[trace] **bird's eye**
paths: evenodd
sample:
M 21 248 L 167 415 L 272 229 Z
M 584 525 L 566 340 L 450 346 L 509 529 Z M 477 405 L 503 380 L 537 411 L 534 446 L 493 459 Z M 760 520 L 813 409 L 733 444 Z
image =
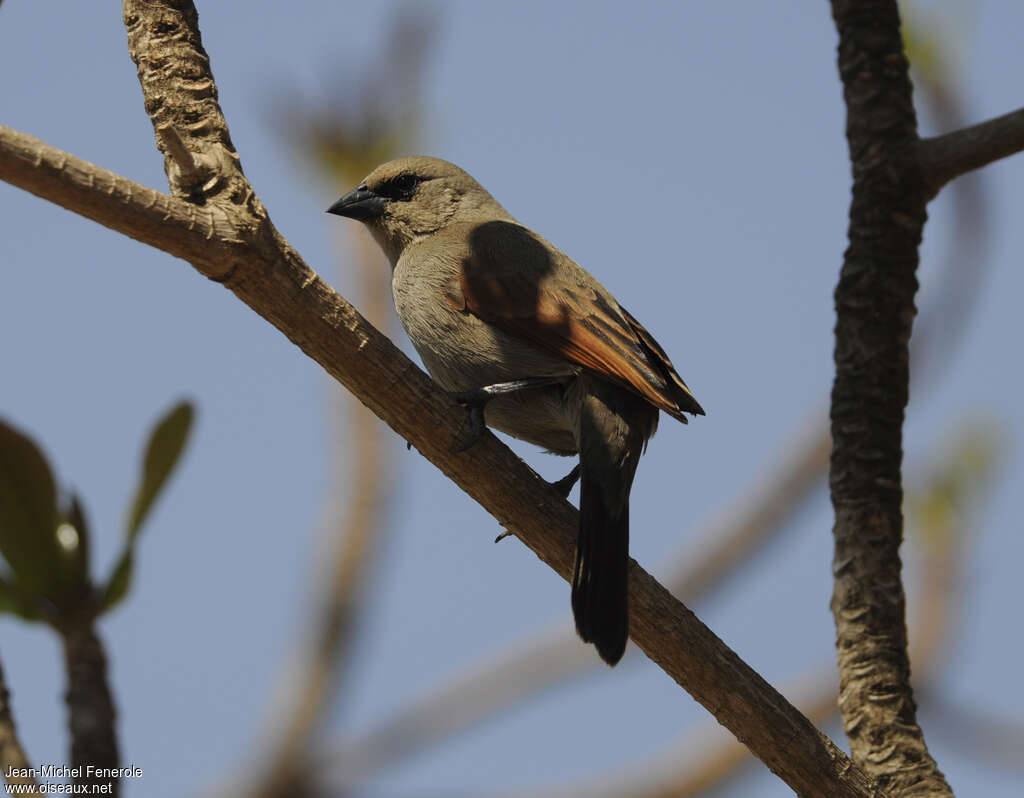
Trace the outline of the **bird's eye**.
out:
M 399 200 L 410 200 L 417 186 L 421 182 L 421 178 L 411 173 L 406 173 L 397 176 L 389 181 L 378 189 L 378 192 L 392 199 Z

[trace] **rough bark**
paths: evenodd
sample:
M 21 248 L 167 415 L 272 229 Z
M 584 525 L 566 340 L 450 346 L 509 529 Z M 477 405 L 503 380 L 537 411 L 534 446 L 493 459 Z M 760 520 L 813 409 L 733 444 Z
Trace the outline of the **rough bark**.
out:
M 902 429 L 909 385 L 908 345 L 915 311 L 916 271 L 928 192 L 916 153 L 918 136 L 896 0 L 833 0 L 832 9 L 839 35 L 839 67 L 847 109 L 847 134 L 854 181 L 847 248 L 836 292 L 835 375 L 831 414 L 833 445 L 829 484 L 835 513 L 834 588 L 832 606 L 837 632 L 841 710 L 853 758 L 894 795 L 952 795 L 929 751 L 919 725 L 911 686 L 899 548 L 902 541 Z

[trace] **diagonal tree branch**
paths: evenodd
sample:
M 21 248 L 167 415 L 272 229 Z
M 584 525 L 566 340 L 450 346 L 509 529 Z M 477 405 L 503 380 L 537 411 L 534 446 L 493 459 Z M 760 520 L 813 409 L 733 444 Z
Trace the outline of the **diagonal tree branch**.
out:
M 317 276 L 282 239 L 229 227 L 233 209 L 209 209 L 208 213 L 190 215 L 187 203 L 159 194 L 46 145 L 36 139 L 0 126 L 0 178 L 86 216 L 108 218 L 110 227 L 190 261 L 201 273 L 220 281 L 299 346 L 516 535 L 565 580 L 571 573 L 578 511 L 491 434 L 465 453 L 452 454 L 452 446 L 464 433 L 465 412 L 402 353 Z M 648 656 L 710 711 L 799 794 L 809 796 L 875 796 L 870 780 L 829 740 L 635 562 L 630 573 L 631 630 L 634 641 Z M 161 218 L 168 218 L 173 234 L 159 228 Z
M 720 790 L 752 763 L 749 750 L 736 741 L 705 728 L 693 732 L 661 754 L 617 772 L 599 774 L 582 783 L 535 793 L 549 798 L 584 796 L 591 798 L 686 798 Z M 945 659 L 961 597 L 959 583 L 967 567 L 962 544 L 966 532 L 955 524 L 937 529 L 919 530 L 917 541 L 922 575 L 916 587 L 913 605 L 918 608 L 910 642 L 911 658 L 915 665 L 915 682 L 918 692 L 934 683 L 940 666 Z M 791 680 L 786 693 L 816 725 L 828 722 L 837 711 L 835 669 L 833 664 Z M 948 483 L 947 472 L 932 477 L 926 495 L 943 490 Z M 989 738 L 1001 727 L 997 725 L 989 729 Z
M 512 645 L 505 651 L 452 675 L 362 734 L 326 751 L 317 761 L 339 770 L 337 782 L 349 785 L 427 747 L 438 744 L 534 694 L 602 666 L 580 642 L 573 631 L 561 623 Z M 828 464 L 830 441 L 826 417 L 822 414 L 797 436 L 796 451 L 788 451 L 764 470 L 758 482 L 739 496 L 726 515 L 711 522 L 697 537 L 704 542 L 686 546 L 662 577 L 672 593 L 690 606 L 720 587 L 785 527 L 785 523 L 822 481 Z M 636 662 L 632 649 L 627 649 L 625 662 Z
M 1010 113 L 938 136 L 920 140 L 917 146 L 920 164 L 929 198 L 934 197 L 945 184 L 962 175 L 1024 150 L 1024 109 L 1019 109 Z
M 847 109 L 847 135 L 854 180 L 847 249 L 836 292 L 835 373 L 831 411 L 833 446 L 829 483 L 835 512 L 832 610 L 835 618 L 840 679 L 840 705 L 853 758 L 896 795 L 953 795 L 928 750 L 918 723 L 911 685 L 899 547 L 902 541 L 902 428 L 909 384 L 908 347 L 913 319 L 919 246 L 926 215 L 927 187 L 915 154 L 918 137 L 896 0 L 832 0 L 832 10 L 839 36 L 838 63 Z

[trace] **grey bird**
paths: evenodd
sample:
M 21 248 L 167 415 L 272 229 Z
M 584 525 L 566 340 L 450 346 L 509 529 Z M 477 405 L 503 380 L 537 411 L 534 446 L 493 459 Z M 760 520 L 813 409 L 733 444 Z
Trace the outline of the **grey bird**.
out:
M 364 222 L 391 262 L 393 294 L 398 316 L 432 378 L 470 408 L 478 435 L 486 425 L 560 455 L 580 455 L 577 467 L 558 485 L 567 496 L 578 475 L 581 482 L 580 521 L 572 585 L 572 604 L 578 636 L 594 644 L 603 660 L 613 666 L 622 657 L 628 637 L 629 496 L 639 458 L 657 427 L 659 409 L 686 424 L 686 413 L 703 415 L 703 411 L 659 344 L 591 275 L 539 235 L 519 223 L 465 171 L 448 162 L 427 156 L 393 160 L 374 169 L 360 185 L 339 199 L 327 211 Z

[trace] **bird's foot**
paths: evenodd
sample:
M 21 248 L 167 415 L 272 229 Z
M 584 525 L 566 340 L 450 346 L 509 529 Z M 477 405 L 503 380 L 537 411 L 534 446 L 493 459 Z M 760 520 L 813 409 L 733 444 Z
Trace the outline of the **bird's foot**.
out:
M 467 432 L 461 443 L 452 448 L 452 454 L 458 454 L 464 452 L 476 444 L 483 436 L 485 430 L 484 409 L 489 397 L 483 392 L 487 389 L 478 389 L 454 394 L 455 400 L 467 408 L 469 412 Z
M 565 498 L 569 498 L 568 497 L 580 475 L 580 465 L 577 463 L 571 471 L 564 477 L 550 484 Z
M 495 397 L 528 389 L 562 383 L 567 379 L 563 376 L 556 377 L 533 377 L 493 384 L 470 390 L 454 393 L 453 398 L 469 410 L 469 428 L 465 439 L 451 451 L 456 454 L 466 451 L 478 442 L 483 436 L 485 428 L 484 410 L 487 403 Z

